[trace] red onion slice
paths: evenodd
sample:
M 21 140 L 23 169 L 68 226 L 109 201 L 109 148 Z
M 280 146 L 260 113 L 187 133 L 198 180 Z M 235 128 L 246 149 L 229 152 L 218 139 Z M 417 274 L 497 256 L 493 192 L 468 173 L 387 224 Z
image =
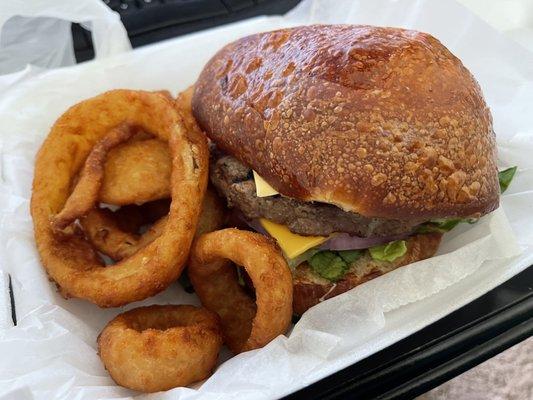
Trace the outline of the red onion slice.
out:
M 346 233 L 338 233 L 333 235 L 330 239 L 322 244 L 319 248 L 322 250 L 333 250 L 337 251 L 350 250 L 364 249 L 398 240 L 404 239 L 410 235 L 407 234 L 379 237 L 369 237 L 365 238 L 351 235 Z

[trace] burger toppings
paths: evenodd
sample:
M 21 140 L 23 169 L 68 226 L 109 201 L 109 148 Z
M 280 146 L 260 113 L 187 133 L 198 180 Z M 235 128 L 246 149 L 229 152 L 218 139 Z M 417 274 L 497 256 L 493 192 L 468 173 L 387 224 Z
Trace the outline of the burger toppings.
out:
M 388 242 L 390 243 L 369 248 L 369 251 L 373 259 L 381 261 L 386 261 L 391 262 L 404 255 L 407 251 L 406 242 L 403 240 L 397 240 L 399 241 Z
M 252 169 L 244 165 L 235 158 L 227 155 L 215 154 L 211 162 L 210 175 L 211 181 L 222 197 L 226 199 L 229 207 L 239 209 L 249 221 L 262 218 L 285 226 L 293 233 L 306 236 L 322 236 L 327 237 L 333 233 L 342 232 L 361 237 L 387 237 L 412 233 L 417 225 L 425 221 L 422 220 L 398 220 L 382 218 L 369 218 L 353 212 L 347 212 L 331 204 L 301 201 L 280 195 L 275 195 L 267 197 L 258 197 L 258 191 L 265 188 L 262 183 L 256 185 L 260 180 L 253 181 L 254 175 Z
M 288 263 L 292 269 L 304 262 L 306 262 L 317 275 L 330 281 L 335 282 L 343 278 L 346 273 L 359 258 L 364 254 L 366 250 L 347 250 L 341 251 L 321 250 L 313 248 L 293 259 L 290 259 Z M 374 261 L 392 262 L 405 255 L 407 251 L 406 240 L 397 240 L 381 245 L 375 246 L 368 248 L 368 252 Z
M 266 219 L 259 219 L 260 223 L 267 233 L 275 239 L 283 251 L 287 258 L 292 259 L 310 249 L 318 246 L 328 240 L 328 237 L 318 236 L 304 236 L 293 233 L 285 226 Z
M 242 212 L 241 217 L 254 229 L 275 238 L 292 269 L 305 262 L 315 274 L 331 282 L 336 282 L 342 279 L 359 258 L 366 252 L 375 261 L 391 263 L 405 255 L 407 251 L 406 238 L 415 233 L 446 233 L 461 223 L 475 223 L 478 219 L 468 218 L 450 218 L 434 219 L 426 222 L 389 220 L 378 218 L 368 218 L 352 212 L 346 212 L 335 206 L 323 203 L 303 202 L 282 196 L 256 172 L 247 167 L 233 157 L 219 153 L 213 162 L 211 173 L 211 179 L 214 185 L 226 199 L 230 207 L 234 207 Z M 511 167 L 498 173 L 501 193 L 507 189 L 516 172 L 517 167 Z
M 280 194 L 279 193 L 255 171 L 253 171 L 253 176 L 256 188 L 256 196 L 259 197 L 267 197 Z
M 340 251 L 336 252 L 332 251 L 321 251 L 313 255 L 308 261 L 309 264 L 315 273 L 326 279 L 334 282 L 341 279 L 348 270 L 351 264 L 357 260 L 362 254 L 362 252 L 357 250 L 350 251 Z
M 513 166 L 515 167 L 511 167 L 499 172 L 498 174 L 500 189 L 501 193 L 505 192 L 512 180 L 517 170 L 517 166 Z
M 353 212 L 347 212 L 333 205 L 322 203 L 300 201 L 281 195 L 255 171 L 244 165 L 234 157 L 215 152 L 211 170 L 211 181 L 230 206 L 240 211 L 240 218 L 255 230 L 273 237 L 281 248 L 292 269 L 305 262 L 315 274 L 332 282 L 339 281 L 365 252 L 375 261 L 391 263 L 405 255 L 407 251 L 406 238 L 415 233 L 444 233 L 449 231 L 460 223 L 475 223 L 477 219 L 447 218 L 428 221 L 403 221 L 380 218 L 368 218 Z M 499 173 L 501 192 L 507 188 L 517 168 L 513 167 Z

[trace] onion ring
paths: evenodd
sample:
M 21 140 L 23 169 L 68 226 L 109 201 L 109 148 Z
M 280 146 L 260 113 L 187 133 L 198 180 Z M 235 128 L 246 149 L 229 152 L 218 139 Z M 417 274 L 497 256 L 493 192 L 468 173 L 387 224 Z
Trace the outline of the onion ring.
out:
M 194 85 L 188 88 L 184 91 L 179 93 L 175 101 L 175 106 L 180 113 L 182 117 L 184 123 L 187 129 L 196 130 L 200 129 L 196 120 L 192 112 L 192 98 L 194 91 Z
M 120 226 L 120 219 L 115 216 L 110 210 L 96 208 L 89 212 L 80 222 L 87 238 L 98 251 L 108 256 L 114 260 L 118 261 L 130 256 L 154 240 L 161 234 L 166 220 L 166 216 L 161 218 L 151 226 L 141 236 L 135 233 L 124 229 Z M 206 191 L 202 204 L 202 208 L 196 229 L 195 238 L 204 233 L 220 229 L 225 223 L 225 211 L 221 201 L 209 186 Z
M 224 341 L 233 352 L 237 353 L 262 347 L 279 335 L 285 333 L 291 321 L 292 313 L 292 299 L 293 289 L 291 272 L 279 249 L 271 240 L 260 234 L 231 228 L 201 235 L 193 245 L 190 256 L 188 274 L 196 293 L 206 308 L 217 313 L 221 318 Z M 256 301 L 249 297 L 238 282 L 236 271 L 231 262 L 242 265 L 250 277 L 256 292 Z
M 170 196 L 171 161 L 168 147 L 166 143 L 157 139 L 149 139 L 145 140 L 130 141 L 110 151 L 106 161 L 102 185 L 99 196 L 101 202 L 116 205 L 141 204 L 151 201 L 166 198 Z
M 168 146 L 160 140 L 152 138 L 141 140 L 133 140 L 116 147 L 110 151 L 105 164 L 105 170 L 100 195 L 100 201 L 109 204 L 117 205 L 142 204 L 146 202 L 165 198 L 170 196 L 170 176 L 171 164 Z M 192 113 L 191 102 L 193 86 L 179 94 L 174 103 L 176 109 L 180 114 L 187 131 L 201 132 Z M 170 99 L 174 101 L 168 92 L 158 92 Z
M 145 392 L 156 392 L 190 384 L 204 379 L 210 375 L 215 366 L 222 343 L 218 315 L 207 310 L 188 305 L 155 305 L 134 309 L 119 315 L 108 323 L 97 339 L 100 358 L 115 382 L 125 387 Z
M 88 156 L 85 162 L 79 179 L 61 211 L 52 218 L 52 229 L 55 231 L 61 231 L 81 216 L 86 215 L 93 207 L 98 198 L 100 188 L 104 174 L 104 162 L 109 151 L 114 147 L 130 138 L 135 134 L 135 130 L 129 125 L 123 122 L 114 128 L 95 144 Z
M 119 225 L 112 212 L 105 209 L 94 209 L 85 217 L 80 222 L 88 239 L 98 251 L 112 258 L 113 260 L 118 261 L 131 256 L 160 236 L 168 217 L 163 217 L 155 223 L 142 235 L 140 235 L 122 230 Z
M 37 155 L 31 205 L 36 242 L 44 266 L 51 279 L 55 281 L 64 296 L 84 298 L 102 307 L 113 307 L 144 299 L 163 290 L 180 275 L 187 257 L 198 219 L 201 202 L 207 183 L 208 153 L 206 140 L 204 136 L 185 131 L 182 121 L 171 100 L 159 94 L 141 91 L 114 90 L 84 101 L 72 107 L 58 119 Z M 81 235 L 75 234 L 61 238 L 54 234 L 50 221 L 63 207 L 69 196 L 69 188 L 95 144 L 111 129 L 125 120 L 169 143 L 172 160 L 171 186 L 172 198 L 168 220 L 161 235 L 142 250 L 112 266 L 106 267 L 99 261 L 93 248 Z

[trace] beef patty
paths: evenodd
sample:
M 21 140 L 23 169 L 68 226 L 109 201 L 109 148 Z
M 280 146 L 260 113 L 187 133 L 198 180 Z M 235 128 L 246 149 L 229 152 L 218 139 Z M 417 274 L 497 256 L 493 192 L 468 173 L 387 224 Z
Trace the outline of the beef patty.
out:
M 265 218 L 280 224 L 286 225 L 292 232 L 304 235 L 311 235 L 326 236 L 335 232 L 344 232 L 363 237 L 399 235 L 412 232 L 415 226 L 424 221 L 407 221 L 378 218 L 369 218 L 353 212 L 347 212 L 333 205 L 324 203 L 300 201 L 280 195 L 265 197 L 257 197 L 255 184 L 252 170 L 233 157 L 216 153 L 211 161 L 210 180 L 222 197 L 226 199 L 228 207 L 240 210 L 247 219 Z

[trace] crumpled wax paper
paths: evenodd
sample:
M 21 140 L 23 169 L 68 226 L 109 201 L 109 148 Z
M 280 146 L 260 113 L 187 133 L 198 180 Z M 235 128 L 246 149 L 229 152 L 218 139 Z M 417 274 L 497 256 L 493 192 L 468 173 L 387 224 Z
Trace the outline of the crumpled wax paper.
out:
M 13 282 L 18 326 L 0 326 L 0 399 L 111 399 L 135 397 L 145 399 L 241 398 L 252 399 L 275 398 L 299 389 L 388 346 L 420 329 L 480 296 L 529 266 L 533 259 L 533 54 L 504 37 L 453 1 L 338 1 L 305 1 L 285 17 L 261 17 L 175 39 L 80 65 L 49 71 L 27 69 L 16 76 L 10 76 L 0 97 L 1 146 L 0 235 L 0 274 L 10 274 Z M 104 369 L 96 353 L 96 337 L 103 326 L 113 317 L 126 309 L 153 303 L 197 303 L 195 296 L 187 294 L 176 283 L 156 297 L 116 309 L 101 309 L 82 300 L 61 298 L 44 273 L 34 243 L 29 207 L 35 154 L 54 121 L 72 104 L 112 88 L 169 89 L 175 94 L 193 83 L 205 62 L 223 45 L 242 36 L 256 32 L 316 22 L 329 23 L 358 23 L 412 28 L 428 32 L 440 39 L 473 73 L 480 83 L 493 114 L 501 167 L 519 165 L 519 173 L 501 200 L 501 207 L 474 225 L 462 224 L 446 235 L 437 256 L 399 269 L 322 303 L 308 311 L 287 335 L 279 337 L 263 348 L 236 356 L 224 362 L 209 379 L 194 388 L 179 388 L 163 393 L 144 395 L 116 386 Z M 0 304 L 0 312 L 10 309 Z

